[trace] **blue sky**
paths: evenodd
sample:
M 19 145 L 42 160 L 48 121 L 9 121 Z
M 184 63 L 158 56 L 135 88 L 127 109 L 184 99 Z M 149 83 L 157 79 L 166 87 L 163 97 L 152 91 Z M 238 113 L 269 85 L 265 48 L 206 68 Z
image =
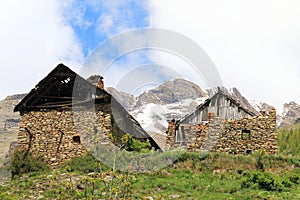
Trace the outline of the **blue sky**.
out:
M 101 1 L 93 0 L 46 0 L 44 1 L 32 0 L 25 2 L 17 0 L 3 2 L 0 11 L 0 23 L 3 31 L 0 35 L 0 41 L 3 45 L 0 48 L 0 59 L 2 62 L 0 77 L 1 83 L 0 99 L 4 99 L 7 95 L 27 92 L 44 77 L 58 64 L 62 62 L 70 67 L 78 73 L 83 65 L 87 56 L 100 44 L 111 36 L 130 29 L 148 27 L 149 23 L 148 19 L 149 13 L 146 5 L 147 1 L 121 0 L 105 0 Z M 14 84 L 7 85 L 7 81 Z M 12 76 L 7 76 L 7 74 L 15 74 Z
M 142 1 L 127 0 L 125 1 L 110 1 L 108 0 L 95 2 L 91 1 L 76 0 L 70 4 L 68 8 L 64 10 L 64 16 L 75 32 L 78 39 L 81 45 L 84 56 L 86 56 L 100 43 L 109 37 L 127 29 L 148 27 L 149 25 L 147 18 L 149 14 L 148 11 Z
M 300 102 L 297 86 L 300 85 L 300 0 L 260 0 L 246 1 L 234 0 L 230 1 L 218 0 L 162 0 L 101 0 L 81 0 L 46 0 L 42 1 L 36 0 L 3 0 L 0 6 L 0 59 L 1 63 L 0 74 L 0 100 L 8 95 L 28 92 L 58 64 L 63 62 L 77 72 L 81 71 L 86 59 L 101 42 L 115 35 L 134 28 L 155 27 L 175 31 L 186 36 L 201 46 L 212 60 L 221 76 L 224 86 L 229 87 L 237 87 L 246 97 L 270 103 L 277 106 L 289 101 Z M 129 53 L 113 64 L 110 76 L 105 78 L 107 85 L 116 85 L 115 77 L 128 75 L 128 71 L 135 67 L 146 65 L 150 62 L 171 68 L 179 74 L 191 79 L 193 74 L 185 63 L 175 56 L 165 52 L 143 52 Z

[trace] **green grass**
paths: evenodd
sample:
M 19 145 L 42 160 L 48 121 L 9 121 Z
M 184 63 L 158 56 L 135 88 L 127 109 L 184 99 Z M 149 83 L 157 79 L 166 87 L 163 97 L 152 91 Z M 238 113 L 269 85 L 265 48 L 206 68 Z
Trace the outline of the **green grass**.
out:
M 90 155 L 83 157 L 78 157 L 67 163 L 59 169 L 53 170 L 46 170 L 35 166 L 40 166 L 40 160 L 30 159 L 33 163 L 29 163 L 25 162 L 21 159 L 17 159 L 16 166 L 22 166 L 24 172 L 31 172 L 16 177 L 12 180 L 0 185 L 0 199 L 61 199 L 147 199 L 151 198 L 156 199 L 270 199 L 300 199 L 300 157 L 299 153 L 300 149 L 300 123 L 286 128 L 278 130 L 280 151 L 278 155 L 268 155 L 261 152 L 257 152 L 251 155 L 236 155 L 220 153 L 214 153 L 204 154 L 192 152 L 187 152 L 183 154 L 173 163 L 169 166 L 152 173 L 134 173 L 130 174 L 112 170 L 99 162 Z M 155 159 L 148 162 L 155 162 Z
M 243 188 L 241 183 L 245 175 L 221 173 L 222 174 L 215 174 L 207 172 L 197 173 L 188 170 L 170 169 L 172 170 L 167 170 L 162 173 L 147 175 L 139 175 L 133 184 L 133 190 L 142 192 L 134 194 L 134 198 L 138 198 L 150 196 L 155 199 L 160 198 L 169 199 L 170 195 L 179 194 L 181 199 L 249 199 L 262 198 L 285 199 L 297 199 L 296 197 L 300 198 L 300 195 L 298 191 L 300 189 L 299 185 L 294 185 L 289 188 L 283 188 L 287 191 L 268 191 L 254 186 L 250 188 Z M 279 178 L 279 176 L 275 176 L 273 177 Z
M 59 169 L 51 171 L 29 173 L 21 177 L 6 183 L 5 185 L 0 186 L 0 199 L 27 199 L 40 197 L 42 199 L 106 199 L 112 196 L 116 196 L 120 199 L 125 196 L 125 199 L 146 199 L 150 197 L 154 199 L 171 199 L 171 197 L 177 197 L 177 199 L 300 199 L 300 177 L 299 158 L 295 157 L 280 155 L 262 155 L 261 161 L 264 166 L 264 172 L 256 167 L 257 158 L 257 154 L 244 156 L 240 155 L 232 155 L 217 153 L 211 153 L 205 156 L 201 156 L 197 153 L 185 153 L 173 164 L 165 168 L 153 173 L 128 174 L 121 172 L 114 172 L 110 169 L 102 165 L 90 156 L 75 159 Z M 82 185 L 85 189 L 84 190 L 77 188 L 78 184 Z M 114 176 L 113 180 L 109 179 Z
M 170 195 L 179 194 L 181 199 L 273 199 L 300 199 L 300 187 L 298 179 L 300 178 L 300 169 L 293 167 L 297 166 L 290 161 L 292 158 L 283 156 L 279 157 L 275 155 L 263 155 L 262 162 L 265 166 L 265 172 L 256 170 L 257 155 L 250 155 L 246 156 L 236 155 L 237 156 L 217 153 L 212 153 L 205 157 L 205 159 L 199 158 L 199 154 L 193 153 L 187 153 L 171 166 L 153 174 L 141 174 L 137 176 L 133 183 L 132 187 L 134 191 L 143 191 L 139 193 L 134 193 L 136 198 L 151 196 L 155 199 L 160 198 L 169 199 Z M 260 175 L 258 179 L 251 179 L 253 175 L 252 172 Z M 273 182 L 276 181 L 275 187 L 273 191 Z M 245 185 L 244 182 L 249 182 L 249 185 Z
M 240 188 L 240 184 L 234 181 L 234 177 L 226 177 L 222 175 L 218 176 L 214 176 L 213 174 L 206 172 L 200 173 L 192 172 L 189 170 L 172 169 L 168 169 L 158 173 L 147 175 L 148 174 L 139 175 L 133 183 L 133 191 L 143 191 L 133 196 L 137 198 L 150 196 L 156 199 L 160 197 L 167 198 L 175 194 L 180 195 L 180 199 L 194 199 L 199 198 L 204 199 L 210 196 L 215 198 L 219 198 L 221 197 L 225 198 L 231 196 L 232 193 L 238 191 Z

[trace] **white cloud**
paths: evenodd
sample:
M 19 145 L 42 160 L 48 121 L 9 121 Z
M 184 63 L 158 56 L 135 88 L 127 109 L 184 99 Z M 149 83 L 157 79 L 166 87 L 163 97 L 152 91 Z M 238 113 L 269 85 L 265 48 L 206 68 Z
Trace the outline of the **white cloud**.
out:
M 99 25 L 98 23 L 97 31 L 100 33 L 104 32 L 108 34 L 109 35 L 111 34 L 111 30 L 113 26 L 114 28 L 114 23 L 112 17 L 113 16 L 107 13 L 103 13 L 99 18 L 98 21 Z
M 232 1 L 213 0 L 209 1 L 151 0 L 147 6 L 149 13 L 148 19 L 151 26 L 164 28 L 176 31 L 185 35 L 197 42 L 208 54 L 214 62 L 223 80 L 224 85 L 228 87 L 236 86 L 248 97 L 259 100 L 264 100 L 276 104 L 292 100 L 300 102 L 297 87 L 300 83 L 300 61 L 299 57 L 300 49 L 300 25 L 298 21 L 300 17 L 300 2 L 296 0 L 278 1 L 274 0 Z M 83 60 L 82 49 L 71 26 L 66 23 L 72 18 L 74 24 L 82 29 L 90 28 L 92 22 L 84 19 L 85 10 L 81 10 L 80 6 L 72 11 L 73 0 L 60 1 L 56 0 L 41 1 L 35 0 L 29 0 L 25 2 L 16 0 L 11 0 L 1 4 L 0 11 L 0 24 L 1 28 L 0 37 L 0 56 L 1 64 L 0 83 L 1 87 L 0 99 L 10 94 L 27 92 L 43 77 L 61 61 L 78 70 Z M 102 1 L 88 0 L 89 5 L 93 6 L 95 12 L 99 11 L 98 30 L 104 35 L 111 35 L 135 27 L 137 18 L 146 16 L 135 12 L 132 2 L 128 0 L 116 1 Z M 163 55 L 166 53 L 156 53 L 156 57 L 151 59 L 162 65 L 170 67 L 175 65 L 176 72 L 188 76 L 189 71 L 185 69 L 189 66 L 180 61 L 172 55 Z M 132 39 L 123 45 L 132 45 Z M 145 3 L 135 3 L 143 7 Z M 134 40 L 141 40 L 137 36 Z
M 99 16 L 97 24 L 97 30 L 99 35 L 103 35 L 110 36 L 122 32 L 131 28 L 139 27 L 145 20 L 142 15 L 145 14 L 146 10 L 143 10 L 146 6 L 143 1 L 127 0 L 107 0 L 99 1 L 91 0 L 87 2 L 95 8 L 93 9 L 101 8 L 103 13 Z
M 58 63 L 62 62 L 70 66 L 74 69 L 78 69 L 83 61 L 83 57 L 80 45 L 77 41 L 75 34 L 71 27 L 66 24 L 62 14 L 64 8 L 71 1 L 67 1 L 51 0 L 46 1 L 30 0 L 26 1 L 10 0 L 1 3 L 0 12 L 0 24 L 1 28 L 0 37 L 0 58 L 1 62 L 0 85 L 1 85 L 0 98 L 1 99 L 8 95 L 27 92 L 33 87 L 55 67 Z
M 64 11 L 64 15 L 63 15 L 67 22 L 68 21 L 69 21 L 76 26 L 78 26 L 80 29 L 85 30 L 89 28 L 92 24 L 91 22 L 86 19 L 85 19 L 84 15 L 87 10 L 87 9 L 86 5 L 79 1 L 79 2 L 75 0 L 66 0 L 62 2 L 60 2 L 61 4 L 64 3 L 62 7 Z
M 143 89 L 148 87 L 152 87 L 170 79 L 179 78 L 186 78 L 198 84 L 202 87 L 206 88 L 213 85 L 219 85 L 219 79 L 215 78 L 220 76 L 214 70 L 213 65 L 211 61 L 199 46 L 187 38 L 175 32 L 158 29 L 146 28 L 148 29 L 137 29 L 125 32 L 112 38 L 100 44 L 88 58 L 80 72 L 82 76 L 87 77 L 92 74 L 100 74 L 106 77 L 106 85 L 113 85 L 126 92 L 137 94 Z M 199 68 L 205 70 L 199 73 Z M 206 79 L 203 78 L 203 74 L 207 75 Z M 189 63 L 185 61 L 190 58 Z M 198 68 L 193 67 L 199 64 Z M 184 56 L 186 60 L 181 59 Z M 158 67 L 153 67 L 155 65 Z
M 300 47 L 300 2 L 296 0 L 279 1 L 269 0 L 239 1 L 240 0 L 227 1 L 221 0 L 201 1 L 165 0 L 167 1 L 151 0 L 148 6 L 150 14 L 149 19 L 150 26 L 170 29 L 186 35 L 202 46 L 214 62 L 222 78 L 224 85 L 228 87 L 236 86 L 248 97 L 260 100 L 264 100 L 277 105 L 291 100 L 300 101 L 297 87 L 300 83 L 299 70 L 300 61 L 299 57 Z
M 168 67 L 171 70 L 173 70 L 177 72 L 177 77 L 175 78 L 183 78 L 191 81 L 197 84 L 202 88 L 207 88 L 209 87 L 207 81 L 201 72 L 190 63 L 189 63 L 181 57 L 173 53 L 165 51 L 160 51 L 156 50 L 150 53 L 149 54 L 149 59 L 155 63 Z

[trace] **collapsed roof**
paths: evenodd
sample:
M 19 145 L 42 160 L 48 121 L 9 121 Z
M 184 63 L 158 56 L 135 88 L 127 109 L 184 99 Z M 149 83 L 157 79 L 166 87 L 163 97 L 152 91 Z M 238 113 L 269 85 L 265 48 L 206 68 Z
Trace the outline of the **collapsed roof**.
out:
M 157 144 L 141 126 L 112 95 L 98 88 L 76 73 L 64 65 L 60 64 L 43 79 L 22 99 L 20 103 L 15 106 L 14 111 L 15 112 L 19 111 L 21 115 L 27 112 L 41 110 L 61 109 L 70 108 L 77 105 L 84 106 L 97 105 L 102 103 L 110 104 L 112 109 L 111 113 L 114 121 L 118 126 L 122 126 L 122 131 L 130 134 L 134 137 L 143 139 L 147 137 L 150 141 L 151 145 L 157 149 L 159 148 Z
M 107 92 L 103 90 L 99 90 L 93 85 L 64 65 L 60 64 L 53 70 L 43 79 L 22 99 L 20 103 L 15 106 L 14 111 L 15 112 L 19 111 L 21 113 L 28 111 L 39 109 L 45 109 L 56 108 L 62 106 L 67 106 L 77 102 L 83 101 L 91 98 L 93 93 L 94 95 L 97 91 L 97 96 L 105 97 L 110 96 Z

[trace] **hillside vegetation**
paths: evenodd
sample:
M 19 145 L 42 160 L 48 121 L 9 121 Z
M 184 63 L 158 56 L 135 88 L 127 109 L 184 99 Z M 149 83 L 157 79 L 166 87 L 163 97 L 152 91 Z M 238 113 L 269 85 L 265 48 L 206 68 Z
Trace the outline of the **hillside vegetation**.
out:
M 300 146 L 300 123 L 278 130 L 279 155 L 266 155 L 263 151 L 254 153 L 250 155 L 235 155 L 220 153 L 212 153 L 206 154 L 187 152 L 183 154 L 173 163 L 167 167 L 154 172 L 144 173 L 128 173 L 114 170 L 102 164 L 89 155 L 74 159 L 58 169 L 52 170 L 45 166 L 37 159 L 32 158 L 28 154 L 28 160 L 24 161 L 22 156 L 15 155 L 15 164 L 12 169 L 15 175 L 13 179 L 0 185 L 0 199 L 16 200 L 21 199 L 276 199 L 300 199 L 300 158 L 299 154 Z
M 300 123 L 298 123 L 296 124 L 287 126 L 278 130 L 278 139 L 279 149 L 280 153 L 285 154 L 283 155 L 300 156 Z
M 181 155 L 179 159 L 169 166 L 156 172 L 146 173 L 127 173 L 113 170 L 101 164 L 91 156 L 76 158 L 64 166 L 59 169 L 51 170 L 42 167 L 21 176 L 17 176 L 12 180 L 0 186 L 0 199 L 117 199 L 217 199 L 300 199 L 300 161 L 299 157 L 284 156 L 278 155 L 266 155 L 260 152 L 250 155 L 235 155 L 215 153 L 203 154 L 188 152 Z

